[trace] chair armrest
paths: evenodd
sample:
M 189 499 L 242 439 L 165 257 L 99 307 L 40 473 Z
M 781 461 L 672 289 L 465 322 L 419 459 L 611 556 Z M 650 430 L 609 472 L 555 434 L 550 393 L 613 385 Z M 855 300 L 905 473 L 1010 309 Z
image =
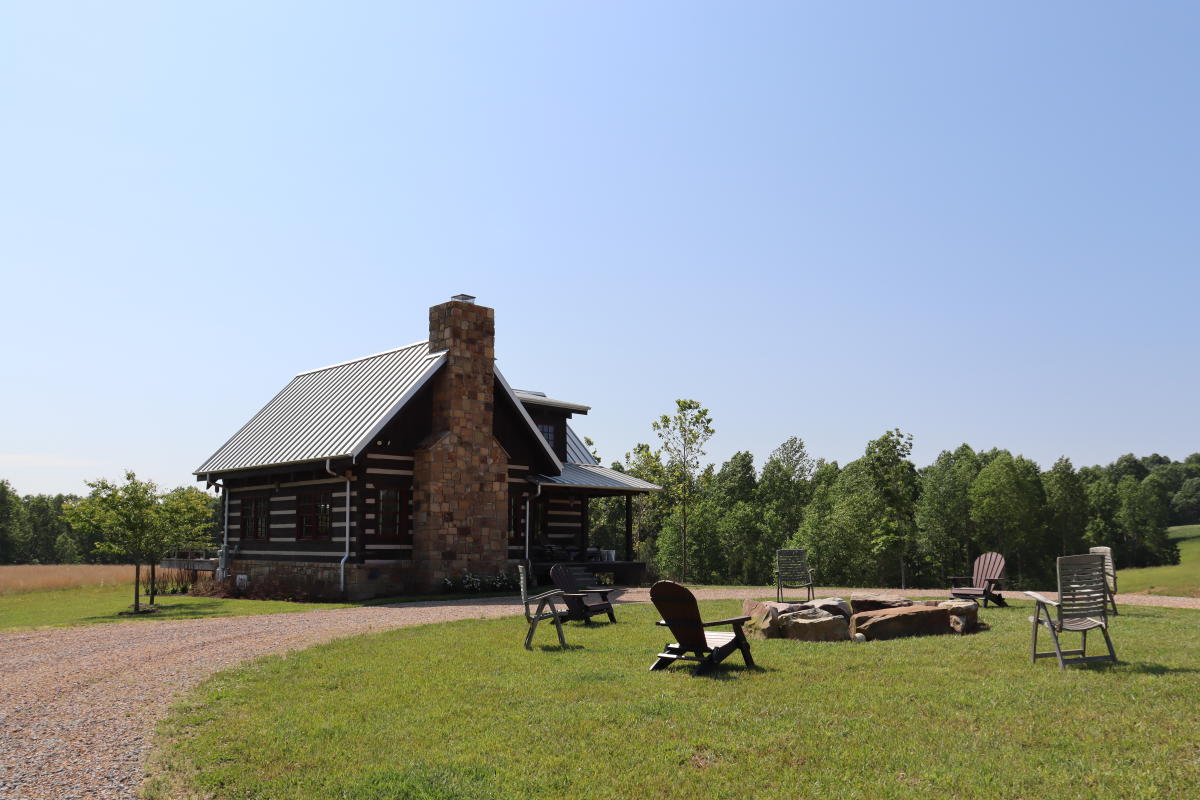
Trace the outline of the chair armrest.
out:
M 537 595 L 528 596 L 526 601 L 531 603 L 540 601 L 544 599 L 557 597 L 564 594 L 561 590 L 551 590 Z
M 1042 604 L 1055 607 L 1059 607 L 1059 602 L 1049 600 L 1038 593 L 1026 590 L 1024 593 L 1032 598 L 1039 603 Z
M 703 622 L 700 624 L 704 627 L 739 624 L 743 623 L 750 620 L 751 616 L 740 616 L 740 617 L 724 619 L 710 622 Z
M 581 593 L 592 594 L 599 594 L 605 596 L 604 599 L 607 599 L 606 595 L 613 591 L 613 587 L 583 587 L 576 590 Z
M 968 582 L 974 581 L 972 577 L 964 576 L 952 576 L 947 579 L 951 582 L 952 588 L 957 588 L 956 584 L 963 581 Z

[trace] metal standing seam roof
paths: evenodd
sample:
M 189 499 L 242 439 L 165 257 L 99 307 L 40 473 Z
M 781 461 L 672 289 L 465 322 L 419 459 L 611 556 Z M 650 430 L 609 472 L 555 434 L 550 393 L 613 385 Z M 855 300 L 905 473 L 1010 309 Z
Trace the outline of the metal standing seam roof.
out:
M 617 471 L 597 465 L 587 465 L 564 462 L 561 476 L 538 475 L 533 478 L 537 483 L 548 485 L 557 485 L 575 488 L 598 489 L 609 489 L 641 492 L 660 491 L 661 487 Z
M 586 445 L 571 428 L 569 424 L 566 427 L 566 461 L 571 463 L 587 465 L 593 465 L 598 463 Z
M 356 455 L 445 362 L 446 352 L 431 354 L 428 341 L 299 374 L 195 471 L 195 475 Z

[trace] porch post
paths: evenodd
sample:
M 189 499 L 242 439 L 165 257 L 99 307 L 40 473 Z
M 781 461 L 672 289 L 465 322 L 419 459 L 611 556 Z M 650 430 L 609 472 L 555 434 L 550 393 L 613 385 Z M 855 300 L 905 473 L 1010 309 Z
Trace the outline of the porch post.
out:
M 633 538 L 632 527 L 632 493 L 626 493 L 625 498 L 625 560 L 630 561 L 634 560 Z
M 587 495 L 580 498 L 581 506 L 581 541 L 580 546 L 585 552 L 589 546 L 589 504 Z

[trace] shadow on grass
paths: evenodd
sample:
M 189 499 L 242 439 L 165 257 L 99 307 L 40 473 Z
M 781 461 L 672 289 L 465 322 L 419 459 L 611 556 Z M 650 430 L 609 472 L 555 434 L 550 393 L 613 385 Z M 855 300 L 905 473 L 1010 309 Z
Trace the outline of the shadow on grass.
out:
M 555 644 L 551 645 L 547 644 L 538 645 L 538 649 L 543 652 L 552 653 L 563 653 L 569 651 L 578 651 L 587 649 L 582 645 L 572 644 L 568 643 L 565 647 Z
M 742 673 L 766 673 L 778 671 L 757 664 L 753 667 L 734 664 L 722 664 L 713 669 L 695 676 L 720 681 L 729 681 L 739 679 Z
M 1127 671 L 1135 673 L 1154 675 L 1182 674 L 1193 673 L 1200 673 L 1200 668 L 1192 667 L 1172 667 L 1160 664 L 1143 662 L 1133 663 L 1126 662 L 1119 665 L 1126 668 Z M 1091 665 L 1094 666 L 1104 666 L 1102 665 Z
M 140 620 L 159 620 L 185 616 L 192 618 L 218 616 L 229 616 L 228 611 L 210 602 L 194 601 L 192 602 L 171 602 L 170 604 L 156 605 L 152 612 L 145 612 L 135 615 L 126 611 L 82 617 L 81 621 L 90 622 Z

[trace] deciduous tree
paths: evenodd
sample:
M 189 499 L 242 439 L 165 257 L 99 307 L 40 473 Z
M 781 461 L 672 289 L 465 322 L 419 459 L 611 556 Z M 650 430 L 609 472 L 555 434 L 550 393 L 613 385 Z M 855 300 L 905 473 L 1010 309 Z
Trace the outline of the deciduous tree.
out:
M 696 480 L 701 468 L 700 460 L 705 453 L 704 446 L 714 432 L 708 410 L 702 407 L 698 401 L 680 398 L 676 403 L 676 413 L 672 415 L 663 415 L 651 425 L 663 443 L 663 450 L 666 455 L 666 478 L 679 515 L 680 557 L 679 578 L 686 581 L 687 571 L 687 556 L 688 516 L 694 501 Z
M 64 511 L 69 522 L 77 529 L 92 532 L 100 537 L 97 549 L 128 558 L 135 566 L 133 611 L 140 612 L 141 565 L 155 565 L 172 551 L 209 545 L 212 526 L 212 505 L 209 497 L 194 487 L 182 488 L 163 494 L 153 481 L 139 481 L 133 471 L 126 471 L 124 483 L 117 484 L 104 479 L 87 482 L 92 491 L 88 496 L 67 505 Z

